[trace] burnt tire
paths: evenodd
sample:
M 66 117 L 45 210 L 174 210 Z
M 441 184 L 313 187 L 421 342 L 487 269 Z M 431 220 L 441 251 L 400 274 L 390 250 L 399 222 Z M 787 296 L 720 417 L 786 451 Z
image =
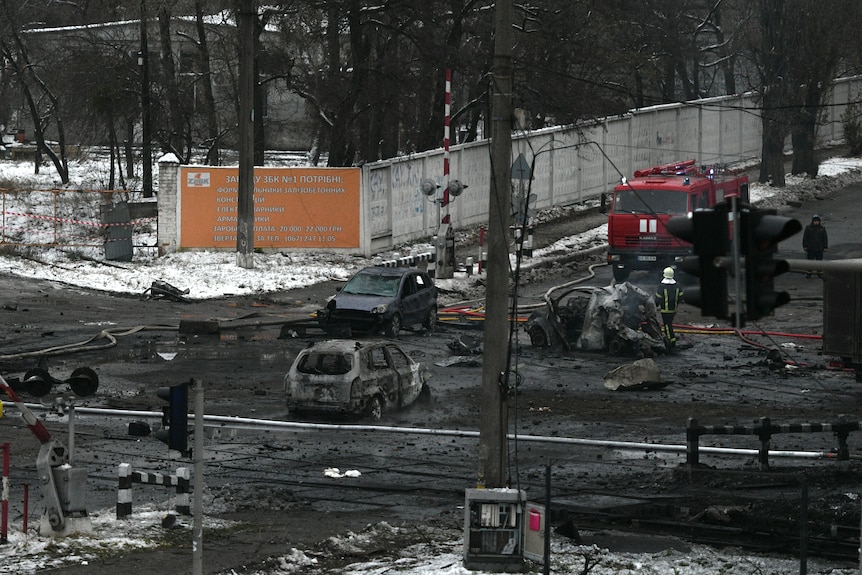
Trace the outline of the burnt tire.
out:
M 528 333 L 530 338 L 531 344 L 536 347 L 548 347 L 550 344 L 550 339 L 545 329 L 538 325 L 535 325 L 530 328 Z
M 424 330 L 428 333 L 433 333 L 436 327 L 437 321 L 437 312 L 436 308 L 432 308 L 429 312 L 427 316 L 423 321 L 422 326 Z
M 629 343 L 619 337 L 615 337 L 611 339 L 608 345 L 608 351 L 610 355 L 617 356 L 627 353 L 630 349 Z
M 373 421 L 378 421 L 382 418 L 384 407 L 384 403 L 382 397 L 377 394 L 370 399 L 366 408 L 366 412 L 365 414 L 367 418 Z
M 630 273 L 629 269 L 618 265 L 614 265 L 612 271 L 614 280 L 617 282 L 623 282 L 627 280 Z

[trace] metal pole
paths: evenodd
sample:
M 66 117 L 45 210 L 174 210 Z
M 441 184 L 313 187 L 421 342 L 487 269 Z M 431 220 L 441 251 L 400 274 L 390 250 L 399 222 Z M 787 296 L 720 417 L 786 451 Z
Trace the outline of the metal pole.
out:
M 492 131 L 491 145 L 492 175 L 489 206 L 486 305 L 486 318 L 484 324 L 484 346 L 480 420 L 479 485 L 491 488 L 507 487 L 507 472 L 508 386 L 507 382 L 508 332 L 509 255 L 507 236 L 509 218 L 511 147 L 512 33 L 513 7 L 512 0 L 496 1 L 491 123 Z
M 204 404 L 204 395 L 203 384 L 199 381 L 195 381 L 195 415 L 194 438 L 194 493 L 193 510 L 194 522 L 193 545 L 193 575 L 202 575 L 203 569 L 202 561 L 203 555 L 203 526 L 202 503 L 204 479 L 203 466 Z
M 253 204 L 254 184 L 254 109 L 253 105 L 254 87 L 254 30 L 256 14 L 256 0 L 241 0 L 238 16 L 238 30 L 240 46 L 239 77 L 239 168 L 237 226 L 237 266 L 247 269 L 254 269 L 253 253 L 254 247 L 254 208 Z
M 70 466 L 74 466 L 75 445 L 75 407 L 73 402 L 70 402 L 68 409 L 68 430 L 69 437 L 68 444 L 68 463 Z
M 808 502 L 808 488 L 807 481 L 803 475 L 801 480 L 800 509 L 800 542 L 799 546 L 800 558 L 800 566 L 799 571 L 800 575 L 807 575 L 807 555 L 808 533 L 808 516 L 807 512 Z
M 545 499 L 544 520 L 543 563 L 543 575 L 550 575 L 550 553 L 551 531 L 550 519 L 551 513 L 551 465 L 550 463 L 545 466 Z
M 741 246 L 740 247 L 741 236 L 738 198 L 735 196 L 731 196 L 731 211 L 733 220 L 732 225 L 733 262 L 734 280 L 734 326 L 742 326 L 742 300 L 743 300 L 740 256 Z

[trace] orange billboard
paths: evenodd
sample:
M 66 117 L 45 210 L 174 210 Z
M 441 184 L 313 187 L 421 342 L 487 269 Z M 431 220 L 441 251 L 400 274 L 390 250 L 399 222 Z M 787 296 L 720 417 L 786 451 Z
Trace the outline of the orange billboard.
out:
M 254 247 L 283 249 L 300 248 L 360 248 L 360 192 L 361 170 L 357 168 L 276 168 L 254 167 Z M 238 194 L 238 167 L 181 166 L 179 173 L 180 248 L 237 248 Z

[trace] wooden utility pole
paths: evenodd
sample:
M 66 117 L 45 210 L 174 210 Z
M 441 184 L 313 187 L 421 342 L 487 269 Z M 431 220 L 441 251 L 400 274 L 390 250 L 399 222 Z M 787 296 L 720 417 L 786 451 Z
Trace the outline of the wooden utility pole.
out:
M 254 84 L 254 30 L 256 14 L 256 0 L 238 0 L 237 6 L 238 30 L 240 47 L 239 64 L 239 116 L 238 120 L 239 140 L 239 167 L 237 229 L 237 266 L 253 270 L 254 230 L 254 156 L 254 108 L 253 104 Z
M 508 391 L 506 387 L 509 339 L 508 313 L 509 293 L 509 256 L 507 234 L 509 226 L 511 145 L 512 34 L 513 0 L 498 0 L 496 4 L 494 57 L 492 75 L 493 79 L 491 109 L 491 145 L 492 177 L 489 206 L 486 303 L 484 328 L 483 363 L 480 422 L 479 485 L 489 488 L 507 487 L 508 479 L 507 467 Z

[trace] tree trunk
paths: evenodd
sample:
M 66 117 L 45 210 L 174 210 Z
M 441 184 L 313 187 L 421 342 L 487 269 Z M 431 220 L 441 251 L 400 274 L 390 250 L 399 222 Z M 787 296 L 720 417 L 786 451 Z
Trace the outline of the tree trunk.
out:
M 204 23 L 204 17 L 203 4 L 201 0 L 196 0 L 195 4 L 196 20 L 196 28 L 198 36 L 198 46 L 202 79 L 200 83 L 203 90 L 203 113 L 206 120 L 208 149 L 206 159 L 207 165 L 218 165 L 220 154 L 220 139 L 212 81 L 211 58 Z
M 785 136 L 785 131 L 778 122 L 772 120 L 765 114 L 763 120 L 762 157 L 759 183 L 766 183 L 771 180 L 773 187 L 785 187 L 785 180 L 783 151 Z
M 820 168 L 815 157 L 815 151 L 818 109 L 822 96 L 821 90 L 809 89 L 806 95 L 806 104 L 800 110 L 792 134 L 793 161 L 791 173 L 795 175 L 806 174 L 815 178 Z
M 168 121 L 167 132 L 162 134 L 162 142 L 165 147 L 187 163 L 190 159 L 185 157 L 184 150 L 182 122 L 182 115 L 179 92 L 177 83 L 176 68 L 173 56 L 170 25 L 171 13 L 167 3 L 161 3 L 158 12 L 158 17 L 162 68 L 161 81 L 165 87 L 167 93 Z
M 253 159 L 254 165 L 263 166 L 265 161 L 265 125 L 264 121 L 265 115 L 265 87 L 261 81 L 260 58 L 262 48 L 260 36 L 264 30 L 265 23 L 259 17 L 255 17 L 253 52 L 253 89 L 254 109 L 253 136 L 254 148 Z

